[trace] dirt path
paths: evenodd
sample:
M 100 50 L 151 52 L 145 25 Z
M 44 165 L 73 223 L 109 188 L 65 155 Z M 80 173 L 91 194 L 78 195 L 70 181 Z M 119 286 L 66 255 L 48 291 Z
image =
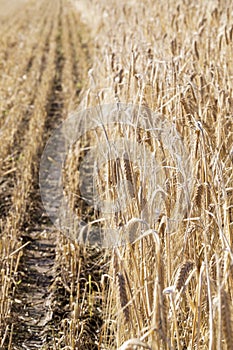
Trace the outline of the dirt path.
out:
M 21 279 L 21 282 L 15 297 L 14 312 L 16 320 L 14 330 L 13 349 L 35 349 L 50 344 L 52 337 L 50 326 L 53 316 L 51 295 L 49 289 L 54 279 L 55 275 L 54 265 L 55 259 L 55 250 L 56 246 L 54 241 L 54 237 L 47 234 L 46 230 L 39 232 L 33 231 L 22 238 L 29 244 L 25 247 L 23 256 L 21 261 L 19 274 Z

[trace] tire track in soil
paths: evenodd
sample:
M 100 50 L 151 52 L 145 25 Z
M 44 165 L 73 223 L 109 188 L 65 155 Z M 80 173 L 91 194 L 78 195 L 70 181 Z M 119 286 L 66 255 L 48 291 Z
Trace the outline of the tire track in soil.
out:
M 31 213 L 32 221 L 27 229 L 27 234 L 22 236 L 22 243 L 28 243 L 24 249 L 19 268 L 19 280 L 21 280 L 15 296 L 15 302 L 13 306 L 13 313 L 14 321 L 12 349 L 53 349 L 54 328 L 56 329 L 53 318 L 53 297 L 50 288 L 55 278 L 56 234 L 51 227 L 51 224 L 47 217 L 43 214 L 44 210 L 40 202 L 40 197 L 38 179 L 38 174 L 35 174 L 35 178 L 34 189 L 31 195 L 31 203 L 37 203 Z M 62 9 L 60 1 L 60 7 L 58 29 L 58 33 L 56 41 L 56 53 L 55 60 L 56 74 L 51 87 L 51 92 L 48 98 L 47 111 L 47 120 L 45 127 L 46 138 L 48 137 L 55 124 L 62 119 L 63 100 L 62 93 L 62 84 L 61 79 L 63 67 L 63 58 L 61 52 L 61 41 L 59 33 L 62 31 L 61 24 Z

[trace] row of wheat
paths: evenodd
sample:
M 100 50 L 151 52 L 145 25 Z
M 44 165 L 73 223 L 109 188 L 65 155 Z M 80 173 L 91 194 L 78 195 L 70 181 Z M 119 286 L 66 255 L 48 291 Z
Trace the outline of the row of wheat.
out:
M 112 1 L 98 3 L 92 0 L 76 6 L 83 11 L 83 19 L 90 27 L 90 20 L 84 11 L 97 14 L 91 24 L 96 43 L 92 69 L 89 73 L 89 88 L 83 101 L 83 107 L 101 106 L 107 103 L 113 104 L 108 111 L 110 119 L 114 106 L 127 103 L 152 112 L 153 117 L 175 127 L 184 145 L 182 151 L 176 142 L 169 148 L 169 139 L 152 135 L 149 128 L 141 130 L 141 118 L 152 118 L 139 113 L 137 121 L 129 126 L 116 125 L 111 129 L 89 133 L 83 144 L 86 148 L 97 147 L 96 157 L 103 152 L 105 158 L 93 172 L 93 186 L 102 204 L 101 208 L 95 206 L 92 220 L 101 219 L 100 227 L 134 242 L 114 249 L 109 252 L 111 259 L 108 272 L 102 279 L 102 296 L 104 304 L 104 321 L 99 348 L 124 349 L 142 348 L 155 349 L 232 349 L 232 289 L 233 175 L 232 170 L 233 124 L 232 108 L 233 104 L 232 66 L 233 30 L 232 23 L 233 9 L 231 1 L 217 1 L 196 3 L 192 1 L 135 2 Z M 114 145 L 120 140 L 125 147 L 113 157 L 108 147 L 104 148 L 106 132 Z M 151 159 L 139 164 L 134 160 L 138 145 L 147 149 Z M 183 150 L 188 154 L 186 178 L 177 161 L 176 155 L 184 156 Z M 73 169 L 73 188 L 80 186 L 82 174 Z M 115 203 L 118 198 L 118 210 L 103 210 L 104 203 Z M 85 159 L 86 153 L 77 146 L 76 159 Z M 160 177 L 152 170 L 153 160 L 160 164 Z M 82 202 L 80 192 L 73 204 L 77 209 Z M 119 182 L 127 182 L 122 193 L 119 187 Z M 183 190 L 190 200 L 177 194 Z M 171 218 L 179 223 L 171 226 Z M 175 141 L 169 133 L 170 142 Z M 160 194 L 154 192 L 159 186 Z M 131 150 L 126 141 L 131 141 Z M 185 211 L 181 205 L 185 200 Z

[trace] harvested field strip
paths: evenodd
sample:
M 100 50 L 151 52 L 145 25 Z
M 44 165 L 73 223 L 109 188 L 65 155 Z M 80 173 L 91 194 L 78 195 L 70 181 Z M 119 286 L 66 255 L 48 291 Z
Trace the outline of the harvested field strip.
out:
M 80 20 L 79 16 L 77 12 L 73 10 L 72 13 L 70 10 L 69 23 L 69 28 L 70 44 L 72 52 L 73 60 L 73 75 L 74 83 L 76 87 L 76 95 L 79 95 L 80 89 L 86 78 L 85 71 L 86 73 L 89 65 L 90 65 L 90 61 L 89 56 L 92 53 L 88 51 L 87 46 L 84 49 L 83 40 L 87 40 L 85 37 L 87 34 L 84 26 L 79 25 Z M 79 53 L 81 53 L 81 59 L 84 66 L 84 70 L 80 69 L 79 60 Z M 91 47 L 90 41 L 89 44 Z
M 6 39 L 6 35 L 11 35 L 14 31 L 14 30 L 18 31 L 23 25 L 27 25 L 24 27 L 24 31 L 31 26 L 30 19 L 36 13 L 34 12 L 42 13 L 45 4 L 43 2 L 39 2 L 39 3 L 35 0 L 24 0 L 14 1 L 10 1 L 11 9 L 9 9 L 11 20 L 9 23 L 9 16 L 7 13 L 7 5 L 3 3 L 0 4 L 1 14 L 5 18 L 1 21 L 0 28 L 0 33 L 4 35 L 0 38 L 5 41 Z
M 78 52 L 82 52 L 81 47 L 80 39 L 78 36 L 78 30 L 77 23 L 78 22 L 74 21 L 73 17 L 69 17 L 68 19 L 69 29 L 70 45 L 71 53 L 73 57 L 72 66 L 72 70 L 73 74 L 72 74 L 74 86 L 76 87 L 76 91 L 77 95 L 79 93 L 78 84 L 79 82 L 80 84 L 81 76 L 80 72 L 81 73 L 78 69 Z
M 35 99 L 33 112 L 30 118 L 28 127 L 25 133 L 23 143 L 23 150 L 17 163 L 18 168 L 17 169 L 18 173 L 17 176 L 15 189 L 13 195 L 13 200 L 14 204 L 12 209 L 9 214 L 8 220 L 11 218 L 11 211 L 15 221 L 15 209 L 20 215 L 21 221 L 24 222 L 24 215 L 26 208 L 27 198 L 30 192 L 32 184 L 34 180 L 34 173 L 38 167 L 38 157 L 42 150 L 45 130 L 44 130 L 47 111 L 48 95 L 52 86 L 55 74 L 55 68 L 56 47 L 53 43 L 55 40 L 57 33 L 56 10 L 57 2 L 55 2 L 53 11 L 55 12 L 53 21 L 54 23 L 53 30 L 51 36 L 51 44 L 48 51 L 48 58 L 44 69 L 42 75 L 39 89 Z M 25 196 L 23 201 L 21 196 Z M 24 206 L 25 210 L 21 210 Z
M 16 344 L 32 349 L 38 346 L 44 346 L 49 347 L 53 334 L 54 325 L 49 325 L 53 318 L 52 301 L 50 290 L 51 285 L 55 276 L 55 265 L 56 239 L 57 233 L 52 231 L 48 233 L 48 226 L 44 226 L 44 230 L 37 231 L 34 227 L 35 223 L 41 224 L 41 209 L 36 207 L 34 208 L 29 208 L 30 214 L 35 218 L 25 218 L 25 223 L 29 230 L 29 235 L 22 237 L 30 241 L 30 245 L 25 248 L 23 252 L 23 258 L 19 266 L 22 281 L 19 288 L 16 293 L 16 299 L 20 298 L 23 304 L 16 306 L 14 311 L 16 322 L 14 331 Z M 53 74 L 47 90 L 44 96 L 45 109 L 46 117 L 43 129 L 46 133 L 41 140 L 43 143 L 56 122 L 62 121 L 62 104 L 57 102 L 62 100 L 61 92 L 61 73 L 63 68 L 61 55 L 60 51 L 61 47 L 60 37 L 61 33 L 61 7 L 57 1 L 56 6 L 53 10 L 53 20 L 55 23 L 54 30 L 51 37 L 51 42 L 55 42 L 56 46 L 52 45 L 52 50 L 48 57 L 53 57 L 53 61 L 49 61 L 54 65 L 54 70 L 51 65 L 45 66 L 45 74 L 51 74 L 51 67 Z M 38 201 L 38 183 L 33 181 L 27 202 Z M 37 165 L 41 149 L 38 147 L 36 151 L 38 152 L 31 164 Z M 34 167 L 34 179 L 38 179 L 38 168 Z
M 12 250 L 20 237 L 20 228 L 26 220 L 25 214 L 28 207 L 28 199 L 33 187 L 33 183 L 35 180 L 32 173 L 36 171 L 34 162 L 36 162 L 38 168 L 38 152 L 41 152 L 43 136 L 44 124 L 43 119 L 46 119 L 47 96 L 50 89 L 55 71 L 54 63 L 55 59 L 55 46 L 53 43 L 57 34 L 57 26 L 56 19 L 58 16 L 58 3 L 57 1 L 53 7 L 54 25 L 53 31 L 51 35 L 51 45 L 45 44 L 45 49 L 48 50 L 48 58 L 41 78 L 40 90 L 35 101 L 35 108 L 29 122 L 29 126 L 24 139 L 24 156 L 17 161 L 17 175 L 15 180 L 16 184 L 12 194 L 12 207 L 8 214 L 6 221 L 3 225 L 3 230 L 8 233 L 13 245 Z M 35 132 L 36 129 L 37 134 L 36 143 L 32 136 Z M 19 181 L 23 176 L 24 181 Z M 45 42 L 49 42 L 47 38 Z M 32 94 L 36 94 L 34 90 Z M 16 143 L 14 147 L 18 147 Z M 13 332 L 13 327 L 10 331 Z M 43 65 L 45 64 L 44 60 Z
M 68 271 L 67 261 L 62 264 L 64 257 L 64 247 L 73 245 L 64 238 L 62 242 L 59 232 L 54 231 L 43 212 L 39 196 L 38 171 L 40 156 L 46 141 L 53 129 L 67 116 L 73 96 L 80 92 L 81 84 L 79 77 L 87 74 L 87 48 L 83 53 L 80 33 L 76 35 L 74 21 L 72 29 L 70 22 L 65 20 L 70 17 L 71 8 L 64 6 L 65 1 L 58 0 L 47 4 L 46 0 L 41 4 L 43 15 L 38 25 L 38 35 L 28 47 L 27 63 L 21 66 L 21 70 L 15 71 L 15 80 L 10 81 L 12 85 L 17 87 L 9 114 L 15 117 L 8 120 L 1 132 L 6 141 L 0 153 L 2 165 L 2 185 L 5 189 L 2 201 L 8 198 L 8 204 L 3 207 L 5 212 L 1 219 L 1 231 L 9 239 L 8 254 L 11 258 L 1 264 L 2 270 L 6 271 L 8 278 L 5 282 L 6 299 L 1 299 L 2 311 L 1 325 L 6 325 L 5 331 L 2 326 L 1 344 L 6 347 L 16 349 L 32 349 L 40 347 L 48 349 L 61 345 L 68 346 L 71 338 L 70 329 L 66 330 L 65 336 L 59 337 L 61 330 L 78 304 L 82 302 L 85 306 L 73 329 L 78 338 L 76 343 L 80 345 L 80 349 L 96 349 L 98 335 L 96 331 L 101 325 L 100 299 L 93 300 L 93 310 L 90 311 L 87 300 L 100 292 L 97 287 L 101 278 L 101 271 L 98 267 L 102 254 L 91 249 L 87 252 L 76 247 L 79 253 L 76 257 L 81 263 L 73 269 L 72 289 L 67 288 L 64 278 Z M 73 289 L 76 282 L 75 277 L 79 271 L 82 277 L 82 282 L 78 282 L 78 291 Z M 18 84 L 17 74 L 27 73 L 27 78 Z M 23 101 L 18 100 L 21 89 L 25 92 Z M 63 245 L 57 247 L 58 236 Z M 77 45 L 76 50 L 71 49 L 73 44 Z M 80 26 L 77 17 L 75 25 Z M 63 15 L 67 9 L 67 18 Z M 78 83 L 78 92 L 74 90 Z M 8 273 L 9 263 L 12 269 Z M 70 293 L 67 300 L 67 289 Z M 12 154 L 12 158 L 8 158 L 8 154 Z M 38 40 L 38 45 L 32 44 Z M 10 295 L 13 302 L 8 299 Z M 71 31 L 75 32 L 71 37 Z
M 62 85 L 63 93 L 65 96 L 65 102 L 69 103 L 63 107 L 65 108 L 67 115 L 69 110 L 73 107 L 69 106 L 69 104 L 73 99 L 74 89 L 75 87 L 73 83 L 72 68 L 73 64 L 72 63 L 74 59 L 73 55 L 71 54 L 73 53 L 71 49 L 70 43 L 69 22 L 68 24 L 69 9 L 65 8 L 64 8 L 61 25 L 63 30 L 62 40 L 63 52 L 65 53 L 63 58 L 64 60 L 64 69 L 62 73 Z
M 27 75 L 23 75 L 24 79 L 20 79 L 18 86 L 16 84 L 16 89 L 13 96 L 7 101 L 10 101 L 10 105 L 6 106 L 2 106 L 5 107 L 5 122 L 1 130 L 1 134 L 7 134 L 8 128 L 12 127 L 13 132 L 11 136 L 14 136 L 14 131 L 16 132 L 19 128 L 17 124 L 22 120 L 28 112 L 33 111 L 33 101 L 35 98 L 37 93 L 37 89 L 39 86 L 45 66 L 49 48 L 49 39 L 51 35 L 52 27 L 51 25 L 47 25 L 43 34 L 42 39 L 33 54 L 36 58 L 34 60 L 32 55 L 30 61 L 31 68 L 27 73 Z M 3 148 L 1 151 L 1 156 L 4 160 Z M 13 119 L 13 117 L 16 113 L 18 120 Z M 20 95 L 21 99 L 20 104 L 17 103 Z M 6 149 L 7 145 L 7 138 L 4 146 Z M 26 69 L 28 70 L 28 66 Z
M 25 9 L 25 21 L 20 20 L 21 27 L 24 23 L 24 26 L 17 29 L 17 36 L 15 33 L 16 28 L 12 27 L 12 29 L 6 35 L 2 37 L 2 41 L 1 44 L 3 48 L 1 52 L 2 57 L 2 61 L 1 69 L 3 73 L 1 79 L 7 83 L 7 79 L 10 79 L 14 72 L 19 75 L 24 72 L 20 72 L 21 64 L 24 65 L 27 61 L 27 54 L 31 55 L 30 54 L 31 49 L 33 49 L 39 41 L 40 37 L 38 30 L 43 30 L 42 22 L 45 20 L 45 14 L 47 12 L 47 8 L 51 7 L 51 3 L 48 3 L 46 6 L 40 7 L 35 2 L 35 8 L 33 12 L 30 5 L 31 13 Z M 32 27 L 32 25 L 29 18 L 35 17 L 35 23 Z M 14 63 L 16 59 L 18 63 L 16 66 Z M 22 60 L 22 56 L 25 56 L 25 60 Z
M 63 21 L 64 39 L 64 49 L 67 54 L 65 65 L 66 63 L 68 68 L 64 70 L 64 79 L 66 88 L 70 87 L 70 92 L 74 99 L 76 96 L 76 105 L 79 101 L 79 94 L 86 84 L 85 79 L 86 79 L 88 70 L 91 66 L 91 62 L 90 57 L 92 49 L 92 43 L 91 39 L 87 36 L 87 30 L 84 25 L 80 21 L 80 16 L 77 12 L 73 7 L 68 7 L 64 13 Z M 67 70 L 71 73 L 68 79 Z M 87 44 L 87 39 L 88 40 L 88 47 Z M 70 77 L 72 78 L 70 81 Z
M 8 203 L 5 207 L 5 215 L 7 214 L 6 209 L 10 207 L 10 198 L 11 200 L 10 190 L 12 182 L 15 181 L 15 172 L 8 172 L 12 165 L 12 159 L 10 162 L 6 154 L 13 154 L 14 167 L 17 167 L 17 164 L 20 157 L 21 151 L 24 146 L 29 121 L 34 112 L 35 105 L 38 98 L 38 90 L 40 86 L 47 59 L 49 54 L 49 40 L 52 30 L 52 24 L 47 26 L 44 33 L 44 40 L 41 40 L 36 51 L 38 56 L 33 63 L 32 68 L 26 80 L 19 89 L 19 93 L 15 92 L 14 100 L 15 100 L 14 104 L 9 111 L 9 115 L 6 124 L 1 131 L 1 136 L 4 137 L 4 143 L 1 149 L 0 153 L 1 173 L 3 174 L 2 185 L 5 189 L 4 194 L 8 199 Z M 21 95 L 20 88 L 23 89 L 23 95 L 19 105 L 17 102 L 20 95 Z M 9 128 L 13 131 L 9 134 Z
M 27 46 L 23 50 L 19 48 L 15 50 L 14 56 L 7 60 L 8 64 L 7 63 L 8 68 L 12 63 L 12 67 L 10 67 L 8 72 L 5 70 L 4 74 L 0 83 L 2 89 L 1 114 L 1 128 L 6 123 L 10 114 L 11 110 L 14 105 L 19 93 L 20 93 L 23 99 L 25 95 L 24 89 L 28 89 L 27 84 L 28 86 L 30 82 L 34 82 L 29 80 L 32 79 L 37 80 L 38 70 L 35 61 L 39 61 L 43 44 L 44 39 L 48 30 L 51 15 L 50 12 L 50 8 L 48 8 L 45 16 L 42 13 L 37 22 L 36 33 L 34 31 L 32 38 L 28 42 Z M 19 62 L 16 70 L 14 62 L 16 58 Z M 29 39 L 32 36 L 28 34 Z M 30 74 L 35 76 L 31 77 Z
M 30 1 L 26 1 L 12 1 L 11 4 L 7 1 L 2 1 L 0 4 L 1 13 L 0 11 L 1 20 L 0 29 L 1 37 L 0 35 L 2 41 L 6 42 L 6 38 L 12 34 L 10 33 L 13 33 L 15 29 L 17 30 L 23 26 L 28 24 L 28 21 L 26 21 L 26 17 L 27 13 L 31 8 L 31 14 L 33 9 L 31 6 Z M 9 24 L 9 16 L 11 16 L 11 20 Z M 23 5 L 22 7 L 22 2 L 24 2 Z M 35 4 L 37 2 L 34 2 L 34 6 Z

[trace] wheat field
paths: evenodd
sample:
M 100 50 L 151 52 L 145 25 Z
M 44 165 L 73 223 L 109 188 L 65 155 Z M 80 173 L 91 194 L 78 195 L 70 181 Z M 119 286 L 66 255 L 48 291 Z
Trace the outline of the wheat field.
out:
M 0 349 L 21 349 L 138 350 L 233 349 L 233 99 L 233 4 L 231 0 L 169 0 L 165 1 L 79 0 L 0 0 L 0 288 Z M 53 220 L 43 200 L 42 165 L 55 164 L 58 158 L 46 157 L 45 151 L 58 125 L 66 125 L 71 115 L 75 121 L 65 135 L 72 140 L 74 126 L 82 134 L 69 148 L 62 166 L 62 191 L 76 224 L 69 224 L 64 207 L 60 206 L 63 228 Z M 53 194 L 52 182 L 46 189 L 49 203 L 55 206 L 61 200 Z M 93 129 L 89 126 L 100 114 L 103 122 Z M 59 142 L 53 151 L 60 155 Z M 116 237 L 121 239 L 116 245 Z

